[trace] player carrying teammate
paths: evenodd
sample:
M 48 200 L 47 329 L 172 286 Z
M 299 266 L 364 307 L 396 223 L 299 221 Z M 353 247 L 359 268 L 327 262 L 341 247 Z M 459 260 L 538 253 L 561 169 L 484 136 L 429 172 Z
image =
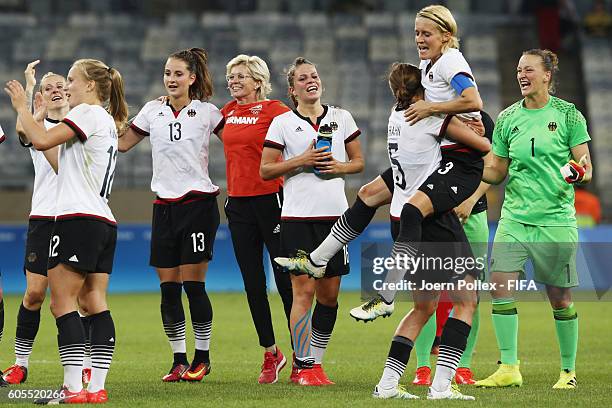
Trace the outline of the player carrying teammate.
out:
M 415 20 L 415 37 L 421 61 L 422 84 L 425 89 L 425 99 L 412 104 L 405 112 L 407 120 L 412 123 L 435 114 L 446 113 L 464 113 L 462 119 L 483 131 L 479 111 L 482 104 L 471 70 L 458 48 L 457 25 L 450 11 L 443 6 L 436 5 L 427 7 L 419 11 Z M 442 142 L 442 161 L 439 170 L 431 175 L 410 200 L 410 205 L 405 208 L 405 241 L 414 251 L 420 238 L 423 219 L 430 215 L 450 211 L 472 195 L 479 186 L 483 164 L 481 153 L 445 138 Z M 297 269 L 316 277 L 324 276 L 327 260 L 345 245 L 362 233 L 373 217 L 377 208 L 389 202 L 392 194 L 382 179 L 391 175 L 391 168 L 361 189 L 356 201 L 340 218 L 324 241 L 312 252 L 299 257 L 276 259 L 280 264 L 290 269 Z M 360 320 L 369 321 L 381 316 L 389 315 L 393 312 L 395 291 L 387 290 L 369 301 L 351 310 L 351 315 Z M 404 277 L 387 274 L 387 282 L 399 281 Z
M 404 239 L 404 220 L 409 199 L 417 189 L 437 168 L 441 161 L 440 138 L 449 122 L 455 122 L 454 134 L 473 134 L 472 130 L 452 116 L 440 117 L 432 116 L 413 124 L 406 123 L 403 116 L 406 108 L 425 97 L 420 78 L 420 69 L 408 64 L 394 64 L 389 75 L 389 83 L 396 102 L 390 117 L 388 129 L 389 158 L 393 164 L 393 196 L 390 210 L 394 243 L 391 257 L 396 260 L 398 256 L 410 254 Z M 412 399 L 417 398 L 398 384 L 405 369 L 414 342 L 422 328 L 435 311 L 439 296 L 439 291 L 417 289 L 413 291 L 414 307 L 401 322 L 396 330 L 382 376 L 373 393 L 374 398 L 389 398 Z M 475 290 L 457 289 L 449 292 L 456 308 L 455 315 L 447 320 L 443 331 L 435 377 L 428 393 L 428 399 L 475 399 L 461 393 L 450 385 L 460 358 L 465 348 L 476 303 Z M 447 256 L 473 257 L 467 239 L 457 217 L 449 211 L 427 218 L 423 223 L 422 242 L 440 243 L 447 242 L 451 245 L 444 248 L 436 247 L 433 255 L 428 247 L 424 254 L 443 258 Z M 419 288 L 423 282 L 455 283 L 460 280 L 473 281 L 478 269 L 474 268 L 461 273 L 453 269 L 441 270 L 418 270 L 409 275 Z M 458 243 L 462 244 L 458 252 L 447 252 Z
M 293 257 L 298 249 L 312 250 L 328 234 L 333 223 L 347 208 L 343 175 L 361 172 L 364 166 L 358 137 L 360 133 L 350 113 L 343 109 L 321 104 L 323 86 L 315 65 L 303 58 L 297 58 L 286 74 L 289 94 L 297 109 L 275 117 L 266 136 L 260 171 L 261 177 L 268 180 L 285 175 L 285 197 L 281 217 L 281 254 Z M 337 300 L 341 276 L 349 272 L 347 248 L 344 252 L 336 255 L 329 262 L 325 279 L 313 280 L 306 274 L 292 270 L 293 301 L 290 323 L 295 354 L 294 369 L 291 380 L 301 385 L 324 385 L 333 384 L 324 373 L 321 363 L 336 321 L 338 305 Z M 328 141 L 326 146 L 315 149 L 315 141 L 324 137 Z M 311 317 L 313 296 L 317 301 Z M 281 154 L 284 160 L 279 161 Z
M 584 117 L 573 104 L 552 96 L 558 67 L 557 55 L 547 50 L 535 49 L 523 52 L 517 67 L 517 78 L 523 99 L 506 108 L 499 116 L 495 129 L 493 143 L 493 163 L 485 169 L 483 180 L 498 185 L 508 176 L 501 216 L 495 237 L 491 259 L 491 281 L 499 286 L 492 293 L 492 318 L 498 345 L 501 353 L 501 364 L 497 371 L 486 379 L 476 382 L 476 386 L 489 387 L 520 386 L 522 382 L 517 351 L 518 319 L 517 306 L 508 282 L 517 279 L 524 271 L 524 263 L 531 258 L 534 267 L 535 281 L 546 285 L 546 290 L 553 312 L 561 357 L 561 370 L 559 379 L 553 389 L 576 389 L 575 363 L 578 340 L 578 318 L 571 296 L 571 288 L 577 286 L 576 256 L 578 237 L 575 215 L 573 183 L 589 183 L 593 172 L 587 143 L 590 139 Z
M 157 197 L 154 203 L 151 242 L 150 264 L 156 268 L 160 281 L 162 322 L 174 356 L 172 367 L 162 380 L 166 382 L 189 381 L 201 381 L 210 371 L 209 347 L 212 328 L 213 311 L 205 286 L 206 271 L 213 254 L 213 245 L 220 218 L 216 198 L 220 189 L 210 181 L 208 170 L 210 134 L 219 132 L 223 125 L 222 113 L 207 101 L 213 94 L 212 82 L 207 64 L 207 53 L 201 48 L 192 48 L 172 53 L 165 64 L 163 80 L 168 96 L 167 101 L 152 100 L 143 107 L 119 141 L 119 150 L 125 152 L 148 136 L 151 144 L 153 160 L 153 174 L 151 186 Z M 181 299 L 183 288 L 187 294 L 195 339 L 195 354 L 190 366 L 187 359 L 185 332 L 185 316 Z
M 127 105 L 124 98 L 123 82 L 118 71 L 97 60 L 86 59 L 75 61 L 68 74 L 66 93 L 71 110 L 61 123 L 48 130 L 36 122 L 31 113 L 23 87 L 16 81 L 10 81 L 5 89 L 9 95 L 25 133 L 37 150 L 45 150 L 60 145 L 58 165 L 56 220 L 50 244 L 48 279 L 51 295 L 51 310 L 56 319 L 60 357 L 64 370 L 63 392 L 59 398 L 36 400 L 42 404 L 104 402 L 108 399 L 104 385 L 115 347 L 115 332 L 113 320 L 106 304 L 106 292 L 112 267 L 116 241 L 116 222 L 107 203 L 111 190 L 117 154 L 117 128 L 123 126 L 127 118 Z M 82 385 L 82 372 L 85 344 L 85 332 L 76 308 L 77 299 L 90 314 L 92 375 L 86 391 Z

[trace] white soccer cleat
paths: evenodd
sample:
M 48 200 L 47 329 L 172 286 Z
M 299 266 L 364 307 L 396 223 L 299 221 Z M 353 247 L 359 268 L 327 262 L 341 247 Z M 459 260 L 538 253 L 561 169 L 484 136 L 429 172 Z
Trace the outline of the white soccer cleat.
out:
M 355 308 L 351 309 L 350 314 L 352 317 L 359 321 L 360 320 L 366 322 L 372 321 L 380 316 L 385 317 L 389 316 L 393 313 L 394 309 L 394 304 L 393 302 L 389 304 L 385 303 L 381 297 L 377 296 L 369 301 Z
M 406 391 L 405 387 L 401 385 L 397 385 L 395 388 L 389 389 L 383 389 L 377 385 L 374 390 L 372 394 L 372 398 L 383 399 L 419 399 L 419 397 L 410 393 Z
M 433 387 L 429 387 L 427 398 L 429 400 L 439 400 L 443 399 L 454 400 L 475 400 L 475 397 L 467 395 L 462 394 L 456 384 L 453 384 L 445 391 L 440 392 L 433 389 Z
M 277 257 L 273 259 L 277 264 L 285 268 L 290 271 L 296 271 L 304 273 L 316 279 L 324 277 L 326 269 L 326 265 L 321 266 L 317 266 L 313 264 L 308 255 L 308 253 L 302 250 L 298 250 L 296 256 L 288 258 L 284 257 Z

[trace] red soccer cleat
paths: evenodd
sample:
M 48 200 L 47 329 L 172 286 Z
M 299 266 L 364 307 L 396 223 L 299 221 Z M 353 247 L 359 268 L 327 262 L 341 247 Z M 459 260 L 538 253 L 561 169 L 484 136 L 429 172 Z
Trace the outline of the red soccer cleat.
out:
M 324 372 L 323 368 L 321 364 L 314 364 L 313 367 L 314 372 L 315 370 L 315 374 L 319 379 L 322 385 L 334 385 L 335 383 L 329 379 L 325 372 Z
M 292 368 L 290 376 L 290 381 L 293 383 L 297 383 L 298 381 L 297 374 L 298 376 L 298 369 L 295 363 L 295 353 L 293 353 L 292 362 Z
M 47 405 L 70 404 L 80 404 L 88 402 L 88 393 L 85 388 L 78 392 L 73 392 L 69 391 L 67 387 L 63 386 L 57 393 L 58 395 L 57 397 L 49 398 L 40 398 L 35 400 L 34 403 L 38 405 Z
M 87 403 L 106 403 L 108 400 L 108 395 L 106 390 L 103 389 L 96 392 L 87 392 Z
M 262 369 L 258 381 L 261 384 L 269 384 L 277 382 L 279 373 L 286 364 L 287 362 L 286 357 L 282 353 L 278 347 L 276 349 L 277 352 L 276 357 L 273 353 L 269 352 L 264 352 L 264 360 L 262 365 Z
M 2 375 L 3 379 L 9 384 L 20 384 L 25 382 L 27 378 L 27 369 L 28 368 L 15 364 L 5 370 Z
M 431 370 L 430 368 L 426 366 L 421 366 L 423 367 L 418 367 L 415 374 L 415 377 L 412 383 L 413 385 L 426 386 L 430 386 L 431 384 Z
M 173 365 L 169 373 L 166 375 L 162 377 L 162 381 L 165 382 L 178 382 L 180 381 L 183 374 L 189 369 L 189 365 L 179 364 L 175 364 L 177 365 Z
M 182 374 L 181 379 L 187 381 L 193 382 L 202 381 L 203 377 L 207 375 L 211 372 L 211 368 L 210 363 L 201 362 L 195 367 L 191 367 Z
M 89 384 L 91 380 L 91 368 L 84 368 L 82 371 L 82 381 L 85 386 Z
M 296 384 L 304 386 L 320 386 L 324 385 L 321 380 L 317 375 L 316 371 L 312 368 L 300 369 L 298 367 L 296 377 Z
M 456 371 L 455 378 L 456 383 L 459 384 L 473 385 L 476 382 L 473 377 L 473 373 L 470 368 L 463 367 L 459 367 Z

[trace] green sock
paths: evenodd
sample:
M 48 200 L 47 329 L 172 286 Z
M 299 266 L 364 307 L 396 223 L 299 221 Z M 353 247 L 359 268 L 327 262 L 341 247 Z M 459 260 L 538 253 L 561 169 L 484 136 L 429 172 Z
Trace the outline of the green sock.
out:
M 575 370 L 575 364 L 578 341 L 578 317 L 573 302 L 568 307 L 559 309 L 554 309 L 553 314 L 555 321 L 556 332 L 559 344 L 561 359 L 561 369 L 565 369 L 571 371 Z
M 471 366 L 472 355 L 478 336 L 480 319 L 479 308 L 479 303 L 474 311 L 473 318 L 470 333 L 467 342 L 466 347 L 459 362 L 458 367 L 470 368 Z
M 431 368 L 430 357 L 432 345 L 435 338 L 436 330 L 436 314 L 434 313 L 423 327 L 416 339 L 414 346 L 417 359 L 417 368 L 425 366 Z
M 492 304 L 492 319 L 498 346 L 501 356 L 501 363 L 506 364 L 514 365 L 518 364 L 517 349 L 518 327 L 518 315 L 515 302 L 513 298 L 503 298 L 501 299 L 493 299 Z

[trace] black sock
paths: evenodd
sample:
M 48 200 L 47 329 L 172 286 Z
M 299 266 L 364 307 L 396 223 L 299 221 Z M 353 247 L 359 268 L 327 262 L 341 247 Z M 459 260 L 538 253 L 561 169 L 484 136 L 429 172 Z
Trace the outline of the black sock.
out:
M 33 344 L 39 328 L 40 322 L 40 309 L 32 311 L 26 308 L 22 303 L 18 311 L 16 332 L 15 341 L 15 354 L 17 360 L 27 360 L 32 352 Z
M 410 356 L 410 353 L 414 345 L 413 341 L 403 336 L 394 336 L 390 348 L 383 372 L 383 375 L 379 383 L 384 388 L 390 388 L 397 385 L 404 372 Z
M 115 348 L 116 341 L 115 326 L 110 311 L 106 311 L 89 316 L 90 333 L 91 351 L 90 349 L 92 368 L 108 370 L 110 366 Z
M 471 328 L 469 324 L 450 316 L 443 328 L 436 367 L 436 373 L 432 385 L 436 390 L 441 391 L 447 389 L 455 375 L 458 364 L 465 349 Z
M 321 304 L 317 300 L 312 316 L 311 348 L 311 352 L 315 360 L 315 364 L 320 364 L 322 360 L 333 331 L 337 317 L 338 305 L 332 307 Z
M 85 333 L 85 358 L 87 358 L 91 356 L 91 322 L 90 316 L 80 316 L 81 321 L 83 325 Z
M 0 302 L 0 339 L 1 341 L 4 327 L 4 306 L 3 299 L 1 299 Z
M 206 291 L 204 282 L 190 281 L 184 281 L 183 286 L 188 298 L 191 317 L 195 339 L 195 352 L 192 365 L 197 366 L 200 362 L 209 363 L 209 347 L 212 328 L 212 324 L 213 312 L 211 303 Z
M 56 325 L 58 329 L 58 342 L 60 357 L 63 366 L 71 366 L 82 367 L 84 355 L 85 344 L 85 335 L 83 326 L 78 313 L 74 311 L 61 316 L 56 319 Z
M 164 330 L 169 340 L 174 356 L 174 365 L 180 364 L 187 365 L 188 363 L 186 354 L 185 335 L 185 317 L 183 307 L 181 300 L 182 288 L 182 284 L 177 282 L 165 282 L 160 284 L 161 294 L 161 313 Z
M 361 234 L 372 220 L 376 212 L 377 208 L 373 208 L 366 205 L 358 195 L 356 199 L 350 208 L 346 210 L 334 225 L 332 226 L 331 233 L 337 240 L 345 244 L 355 239 Z
M 422 227 L 423 217 L 421 211 L 416 207 L 409 203 L 407 203 L 403 206 L 400 218 L 400 228 L 397 240 L 398 241 L 406 243 L 416 243 L 420 242 L 422 234 Z

